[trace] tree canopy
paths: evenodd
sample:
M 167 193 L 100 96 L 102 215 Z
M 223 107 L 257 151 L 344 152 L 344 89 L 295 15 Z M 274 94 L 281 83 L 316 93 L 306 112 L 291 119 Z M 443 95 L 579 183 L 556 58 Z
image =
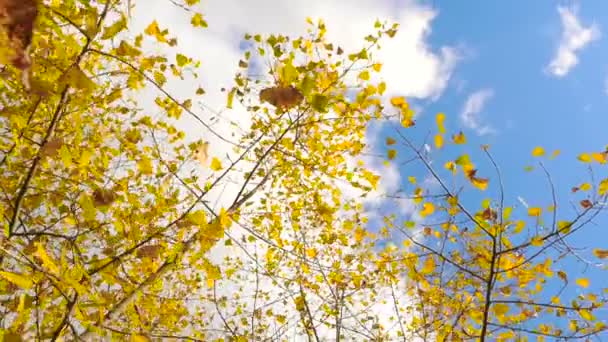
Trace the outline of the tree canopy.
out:
M 549 163 L 559 155 L 531 145 L 531 155 L 539 160 L 536 175 L 547 184 L 546 203 L 531 204 L 527 209 L 515 207 L 504 186 L 499 160 L 488 146 L 481 146 L 484 161 L 474 160 L 464 132 L 447 132 L 444 113 L 418 119 L 405 97 L 388 93 L 375 53 L 399 31 L 399 26 L 378 20 L 356 50 L 349 51 L 328 39 L 324 21 L 310 18 L 308 31 L 299 36 L 247 34 L 247 48 L 235 69 L 234 83 L 224 89 L 225 108 L 205 108 L 206 89 L 220 86 L 200 83 L 205 64 L 181 52 L 178 37 L 154 20 L 141 33 L 131 29 L 131 6 L 146 6 L 143 1 L 113 0 L 0 0 L 0 173 L 2 228 L 0 240 L 0 327 L 4 341 L 117 339 L 140 341 L 170 339 L 211 341 L 288 340 L 297 337 L 314 341 L 335 340 L 470 340 L 585 339 L 604 334 L 606 289 L 597 286 L 605 275 L 589 279 L 566 269 L 569 260 L 602 270 L 601 259 L 608 257 L 605 241 L 598 241 L 591 260 L 579 253 L 571 237 L 590 228 L 603 211 L 608 195 L 608 178 L 591 176 L 588 182 L 572 185 L 573 209 L 558 199 Z M 209 29 L 197 0 L 168 0 L 166 6 L 178 6 L 189 18 L 192 31 Z M 369 167 L 369 159 L 397 165 L 409 181 L 389 188 L 382 186 L 383 174 Z M 574 163 L 604 172 L 608 150 L 583 152 Z M 367 138 L 368 127 L 380 124 L 390 129 L 390 136 L 378 142 Z M 420 141 L 411 132 L 423 129 L 423 121 L 432 122 L 431 134 Z M 248 120 L 236 122 L 231 109 L 248 114 Z M 402 206 L 414 206 L 414 214 L 403 215 Z M 373 206 L 378 197 L 392 205 Z

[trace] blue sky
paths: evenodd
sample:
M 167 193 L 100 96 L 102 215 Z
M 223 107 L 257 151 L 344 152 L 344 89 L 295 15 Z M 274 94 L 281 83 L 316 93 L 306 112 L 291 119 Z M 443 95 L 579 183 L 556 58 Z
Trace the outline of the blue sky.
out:
M 608 142 L 608 93 L 606 81 L 608 77 L 608 27 L 608 3 L 597 1 L 593 2 L 563 1 L 559 2 L 523 1 L 498 2 L 466 1 L 433 1 L 437 14 L 432 23 L 432 31 L 427 40 L 432 51 L 446 45 L 457 46 L 459 57 L 446 88 L 437 99 L 423 99 L 411 101 L 422 109 L 416 129 L 406 131 L 419 142 L 429 132 L 435 133 L 435 113 L 445 112 L 448 132 L 462 130 L 468 138 L 468 143 L 464 149 L 451 147 L 433 153 L 432 158 L 439 165 L 465 151 L 480 166 L 479 175 L 491 177 L 490 189 L 485 194 L 469 190 L 468 204 L 478 209 L 480 199 L 486 197 L 497 198 L 497 183 L 495 174 L 478 147 L 482 144 L 490 144 L 493 156 L 499 164 L 504 178 L 507 204 L 516 206 L 515 215 L 527 217 L 525 209 L 517 198 L 521 196 L 532 206 L 548 207 L 552 202 L 547 181 L 538 167 L 532 172 L 523 171 L 525 166 L 537 164 L 539 159 L 531 157 L 531 151 L 536 146 L 543 146 L 549 155 L 556 148 L 562 152 L 554 161 L 543 158 L 557 188 L 561 219 L 567 219 L 573 212 L 569 201 L 576 203 L 585 197 L 583 193 L 571 194 L 571 187 L 589 180 L 588 166 L 577 161 L 576 156 L 583 152 L 602 151 Z M 603 216 L 569 240 L 578 247 L 608 248 L 608 221 Z M 570 39 L 585 40 L 573 52 L 577 60 L 575 65 L 550 68 L 551 62 L 555 58 L 567 32 L 574 32 Z M 583 275 L 584 264 L 570 259 L 562 265 L 572 279 L 585 276 L 591 279 L 593 290 L 605 287 L 602 273 L 598 269 L 588 268 Z M 478 98 L 477 129 L 463 122 L 462 116 L 468 99 L 476 93 Z M 597 181 L 607 177 L 606 167 L 594 165 L 593 170 Z M 416 172 L 404 167 L 401 171 L 402 179 Z M 597 262 L 589 249 L 580 252 L 584 256 Z M 596 315 L 602 319 L 608 317 L 605 310 Z M 382 134 L 391 135 L 390 129 L 384 129 Z

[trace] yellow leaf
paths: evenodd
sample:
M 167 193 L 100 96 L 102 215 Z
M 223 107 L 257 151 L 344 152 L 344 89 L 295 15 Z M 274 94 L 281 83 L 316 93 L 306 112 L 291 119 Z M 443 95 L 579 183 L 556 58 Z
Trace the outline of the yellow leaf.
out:
M 545 152 L 543 148 L 539 146 L 538 146 L 534 148 L 532 152 L 532 156 L 537 157 L 544 156 L 545 154 Z
M 400 96 L 396 97 L 392 97 L 390 101 L 392 105 L 397 107 L 398 106 L 402 106 L 406 104 L 405 98 L 403 96 Z
M 403 127 L 407 128 L 411 127 L 415 125 L 415 123 L 412 119 L 406 118 L 404 118 L 401 123 Z
M 550 159 L 554 159 L 560 154 L 560 150 L 554 150 L 551 156 L 550 155 Z
M 218 171 L 222 169 L 221 161 L 216 157 L 214 157 L 211 162 L 211 164 L 210 168 L 214 171 Z
M 598 193 L 601 195 L 605 195 L 608 191 L 608 178 L 604 179 L 599 183 L 598 189 Z
M 576 279 L 576 284 L 584 288 L 587 288 L 589 285 L 589 280 L 586 278 L 580 278 Z
M 436 121 L 440 135 L 445 133 L 445 128 L 444 124 L 445 120 L 445 114 L 441 113 L 438 113 L 436 116 Z
M 488 179 L 484 178 L 476 178 L 474 177 L 470 179 L 470 180 L 473 186 L 483 191 L 487 189 L 488 183 L 489 182 Z
M 501 303 L 495 303 L 497 304 L 493 304 L 492 308 L 495 315 L 501 317 L 499 316 L 503 316 L 509 311 L 509 307 L 507 304 Z
M 532 217 L 538 217 L 541 215 L 542 211 L 543 210 L 539 207 L 531 207 L 529 208 L 528 209 L 528 215 Z
M 567 283 L 568 282 L 568 278 L 566 273 L 565 272 L 560 270 L 560 271 L 557 272 L 559 278 L 563 281 Z
M 585 191 L 589 191 L 592 187 L 591 188 L 591 184 L 588 183 L 585 183 L 581 184 L 578 188 L 580 189 L 578 190 Z
M 397 151 L 393 149 L 389 149 L 387 153 L 387 155 L 389 160 L 393 160 L 396 156 L 397 155 Z
M 514 233 L 517 234 L 521 232 L 525 226 L 525 222 L 521 220 L 517 222 L 515 227 L 514 229 Z
M 433 257 L 431 256 L 429 256 L 425 261 L 421 270 L 420 269 L 420 273 L 425 274 L 429 274 L 433 272 L 435 268 L 435 262 Z
M 220 225 L 223 229 L 226 229 L 230 227 L 232 221 L 226 210 L 223 208 L 221 208 L 220 213 L 218 218 Z
M 360 73 L 359 73 L 358 77 L 361 79 L 366 81 L 370 79 L 370 75 L 368 70 L 365 70 Z
M 449 161 L 445 163 L 444 166 L 447 170 L 449 170 L 455 174 L 456 172 L 456 165 L 453 161 Z
M 142 335 L 131 335 L 131 342 L 148 342 L 149 340 L 148 338 Z
M 127 26 L 126 18 L 125 16 L 121 14 L 121 18 L 110 26 L 106 27 L 102 36 L 101 37 L 102 40 L 110 39 L 112 38 L 121 31 L 125 29 Z
M 382 64 L 380 63 L 376 63 L 372 65 L 374 71 L 376 72 L 380 72 L 382 67 Z
M 583 153 L 578 156 L 578 160 L 585 163 L 589 163 L 593 160 L 592 159 L 590 155 L 586 153 Z
M 584 319 L 590 321 L 594 320 L 594 318 L 590 311 L 585 309 L 581 309 L 579 312 L 580 316 Z
M 56 274 L 59 274 L 59 270 L 58 266 L 54 263 L 50 257 L 46 252 L 44 248 L 42 243 L 36 243 L 37 249 L 34 253 L 34 255 L 38 257 L 42 262 L 44 266 L 52 272 Z
M 0 271 L 0 276 L 4 278 L 14 284 L 22 288 L 27 290 L 32 288 L 34 284 L 31 278 L 27 278 L 19 274 L 10 272 Z
M 443 136 L 441 134 L 437 134 L 434 139 L 435 145 L 437 149 L 441 149 L 444 143 L 443 140 Z
M 603 259 L 608 258 L 608 250 L 596 249 L 595 250 L 594 248 L 593 253 L 597 258 Z
M 540 236 L 534 236 L 530 241 L 530 243 L 532 246 L 539 247 L 543 245 L 544 243 L 544 241 L 542 237 Z
M 181 67 L 187 64 L 189 60 L 185 55 L 178 53 L 176 55 L 176 61 L 178 66 Z
M 195 13 L 192 18 L 191 20 L 191 24 L 195 27 L 206 27 L 208 26 L 206 21 L 205 21 L 200 13 Z
M 150 159 L 144 156 L 137 162 L 138 169 L 144 174 L 152 174 L 153 172 L 153 167 L 152 163 Z
M 430 215 L 434 212 L 435 209 L 433 204 L 429 202 L 427 202 L 423 204 L 423 208 L 420 213 L 422 217 L 424 217 Z
M 605 164 L 606 162 L 606 154 L 604 153 L 598 153 L 596 152 L 591 154 L 592 158 L 597 162 L 601 164 Z
M 409 182 L 414 185 L 416 184 L 416 178 L 413 176 L 409 176 L 408 179 Z
M 563 234 L 567 234 L 570 230 L 572 225 L 572 223 L 568 221 L 559 221 L 557 225 L 558 227 L 558 231 Z
M 466 138 L 463 132 L 461 130 L 459 133 L 452 136 L 452 139 L 455 144 L 465 144 L 466 142 Z
M 227 103 L 226 107 L 230 109 L 232 109 L 233 105 L 234 96 L 236 91 L 234 88 L 228 93 L 227 99 Z

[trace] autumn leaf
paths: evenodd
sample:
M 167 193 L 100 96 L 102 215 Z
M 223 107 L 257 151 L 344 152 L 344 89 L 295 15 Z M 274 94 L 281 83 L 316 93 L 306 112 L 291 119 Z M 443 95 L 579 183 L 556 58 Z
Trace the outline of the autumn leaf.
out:
M 597 258 L 603 259 L 608 258 L 608 250 L 599 249 L 595 249 L 594 248 L 593 253 Z
M 31 64 L 30 56 L 27 54 L 32 40 L 34 24 L 38 15 L 37 0 L 2 0 L 0 3 L 0 30 L 5 31 L 8 37 L 9 42 L 9 46 L 13 51 L 13 56 L 11 56 L 11 62 L 17 69 L 25 70 L 29 68 Z
M 222 169 L 222 165 L 219 159 L 215 157 L 214 157 L 211 162 L 210 168 L 214 171 L 219 171 Z
M 19 274 L 4 271 L 0 271 L 0 276 L 4 278 L 14 284 L 26 290 L 32 288 L 34 284 L 32 280 Z
M 538 146 L 532 150 L 532 156 L 537 157 L 543 156 L 545 155 L 545 151 L 542 147 Z
M 443 113 L 438 113 L 436 116 L 436 123 L 440 134 L 444 134 L 445 132 L 445 128 L 444 124 L 445 120 L 445 114 Z
M 429 257 L 427 257 L 420 271 L 421 274 L 430 274 L 434 271 L 435 267 L 435 261 L 433 257 L 431 256 Z
M 529 208 L 528 209 L 528 216 L 534 217 L 538 217 L 541 215 L 542 211 L 543 210 L 539 207 L 531 207 Z
M 394 138 L 388 137 L 386 139 L 386 145 L 390 146 L 396 144 L 396 140 Z
M 577 278 L 575 282 L 577 282 L 575 283 L 581 287 L 586 288 L 589 286 L 589 280 L 586 278 Z
M 47 143 L 42 146 L 41 151 L 41 155 L 45 157 L 53 157 L 57 155 L 61 147 L 63 146 L 64 142 L 62 138 L 58 137 L 51 138 Z
M 285 110 L 292 108 L 298 105 L 304 98 L 300 91 L 293 86 L 275 86 L 277 87 L 265 88 L 260 92 L 259 97 L 261 102 L 267 102 L 276 107 Z
M 585 163 L 590 163 L 592 160 L 591 156 L 589 154 L 585 153 L 578 155 L 578 160 Z
M 435 145 L 435 146 L 437 149 L 441 149 L 442 148 L 444 143 L 443 140 L 443 136 L 439 134 L 437 134 L 434 139 Z
M 96 189 L 93 194 L 93 202 L 95 206 L 107 206 L 111 204 L 116 200 L 116 196 L 114 192 L 112 190 L 106 189 Z
M 398 96 L 390 99 L 390 104 L 396 107 L 402 106 L 407 104 L 404 97 L 402 96 Z
M 601 164 L 605 164 L 607 160 L 606 157 L 606 152 L 600 153 L 595 152 L 591 154 L 591 157 L 597 162 Z
M 476 177 L 476 174 L 477 170 L 473 169 L 469 170 L 468 169 L 465 173 L 467 177 L 470 181 L 472 185 L 479 189 L 483 191 L 486 190 L 489 182 L 490 181 L 486 178 L 482 178 Z
M 587 199 L 583 199 L 585 200 L 581 200 L 580 203 L 581 207 L 588 209 L 593 207 L 593 203 L 589 200 Z
M 387 156 L 389 160 L 393 160 L 396 156 L 397 155 L 397 151 L 393 149 L 389 149 L 387 152 Z
M 154 259 L 158 257 L 160 253 L 161 249 L 161 245 L 147 245 L 141 247 L 137 249 L 136 254 L 138 258 L 147 258 Z
M 463 132 L 461 131 L 458 133 L 453 135 L 452 137 L 452 141 L 456 144 L 465 144 L 466 142 L 466 138 Z
M 423 204 L 423 209 L 421 210 L 420 215 L 423 217 L 433 214 L 433 213 L 435 210 L 433 203 L 427 202 Z

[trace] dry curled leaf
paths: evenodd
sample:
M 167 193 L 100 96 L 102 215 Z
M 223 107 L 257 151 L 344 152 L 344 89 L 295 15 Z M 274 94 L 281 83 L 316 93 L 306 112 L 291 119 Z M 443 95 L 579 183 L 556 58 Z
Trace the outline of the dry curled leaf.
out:
M 52 157 L 56 155 L 61 147 L 63 146 L 64 142 L 62 138 L 61 138 L 56 137 L 51 139 L 44 144 L 41 149 L 41 155 L 44 157 Z
M 28 52 L 32 39 L 34 23 L 38 14 L 37 0 L 0 0 L 0 28 L 6 32 L 10 46 L 15 54 L 12 57 L 12 65 L 22 70 L 29 69 L 31 62 Z
M 274 86 L 276 87 L 266 88 L 261 91 L 259 95 L 260 101 L 269 103 L 277 108 L 286 109 L 292 108 L 298 105 L 304 98 L 302 94 L 298 89 L 293 86 Z
M 583 199 L 580 203 L 581 206 L 586 209 L 593 207 L 593 203 L 590 200 L 586 199 L 584 201 Z
M 142 258 L 151 258 L 153 259 L 158 257 L 160 253 L 161 247 L 160 245 L 147 245 L 149 246 L 144 246 L 139 248 L 136 253 L 137 257 Z
M 93 196 L 93 203 L 97 206 L 105 206 L 109 205 L 115 201 L 116 197 L 116 196 L 113 191 L 105 189 L 98 189 L 94 191 Z

